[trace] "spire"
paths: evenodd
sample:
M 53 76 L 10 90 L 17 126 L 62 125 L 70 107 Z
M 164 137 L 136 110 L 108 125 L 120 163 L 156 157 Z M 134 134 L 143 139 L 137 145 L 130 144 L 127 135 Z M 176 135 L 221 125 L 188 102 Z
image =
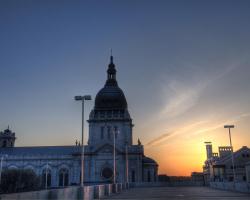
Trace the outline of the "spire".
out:
M 113 64 L 113 58 L 112 51 L 112 47 L 111 49 L 110 62 L 110 64 Z
M 116 72 L 115 65 L 113 62 L 112 49 L 111 49 L 110 64 L 108 66 L 107 74 L 107 78 L 106 85 L 113 86 L 117 86 L 116 76 Z
M 110 64 L 113 64 L 113 56 L 111 54 L 110 59 Z

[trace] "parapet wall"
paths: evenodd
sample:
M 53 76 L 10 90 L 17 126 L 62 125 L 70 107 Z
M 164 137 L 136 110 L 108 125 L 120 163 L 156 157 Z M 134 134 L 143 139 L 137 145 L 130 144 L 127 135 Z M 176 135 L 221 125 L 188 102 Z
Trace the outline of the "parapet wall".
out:
M 244 182 L 234 182 L 236 183 L 232 182 L 210 182 L 210 187 L 218 189 L 234 191 L 250 193 L 250 183 Z
M 170 187 L 187 186 L 204 186 L 204 181 L 171 181 L 167 182 L 138 182 L 130 183 L 130 187 Z
M 105 196 L 109 196 L 113 193 L 117 193 L 121 192 L 121 191 L 129 188 L 129 184 L 127 183 L 118 183 L 116 184 L 95 185 L 89 186 L 80 187 L 78 186 L 70 187 L 57 189 L 53 189 L 37 191 L 18 193 L 8 194 L 4 194 L 0 195 L 0 200 L 16 199 L 17 200 L 29 199 L 40 200 L 47 200 L 51 199 L 56 200 L 64 200 L 68 199 L 77 200 L 86 200 L 99 199 Z
M 0 195 L 0 200 L 16 199 L 17 200 L 25 199 L 46 200 L 52 199 L 55 200 L 64 200 L 68 199 L 79 200 L 87 200 L 98 199 L 109 196 L 113 194 L 119 193 L 131 187 L 157 187 L 180 186 L 203 186 L 205 182 L 201 181 L 173 181 L 169 182 L 146 182 L 124 183 L 110 184 L 96 185 L 86 186 L 82 187 L 76 186 L 57 189 L 53 189 L 37 191 L 25 192 L 21 193 L 5 194 Z

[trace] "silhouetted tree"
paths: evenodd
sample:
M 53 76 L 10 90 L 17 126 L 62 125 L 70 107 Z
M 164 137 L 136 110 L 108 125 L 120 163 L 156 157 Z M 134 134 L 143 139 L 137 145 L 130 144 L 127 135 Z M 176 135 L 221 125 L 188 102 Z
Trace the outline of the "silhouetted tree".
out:
M 19 192 L 30 191 L 39 189 L 40 185 L 40 178 L 36 175 L 34 171 L 29 169 L 7 169 L 2 172 L 2 176 L 0 188 L 2 193 L 10 193 Z

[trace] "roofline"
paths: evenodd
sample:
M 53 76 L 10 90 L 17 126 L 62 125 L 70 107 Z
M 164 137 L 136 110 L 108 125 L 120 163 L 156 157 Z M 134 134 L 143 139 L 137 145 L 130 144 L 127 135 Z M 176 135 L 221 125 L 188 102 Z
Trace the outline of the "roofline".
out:
M 250 148 L 246 147 L 248 146 L 244 146 L 242 147 L 236 151 L 234 152 L 233 153 L 234 158 L 236 154 L 237 156 L 241 151 L 245 150 L 249 150 L 250 152 Z M 222 158 L 219 158 L 218 162 L 217 160 L 218 163 L 221 162 L 231 159 L 231 155 L 232 157 L 231 152 L 230 154 Z

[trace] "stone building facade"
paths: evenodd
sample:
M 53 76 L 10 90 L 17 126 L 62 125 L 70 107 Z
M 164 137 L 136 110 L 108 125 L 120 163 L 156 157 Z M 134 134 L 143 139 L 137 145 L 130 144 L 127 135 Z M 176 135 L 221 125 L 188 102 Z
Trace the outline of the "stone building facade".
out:
M 15 133 L 10 130 L 9 127 L 8 128 L 1 132 L 0 133 L 0 148 L 3 147 L 14 147 L 15 141 L 16 140 Z
M 152 159 L 145 156 L 143 147 L 139 140 L 137 145 L 133 144 L 133 124 L 128 109 L 127 101 L 123 92 L 119 87 L 116 78 L 116 69 L 111 55 L 107 73 L 107 79 L 105 85 L 97 94 L 95 100 L 95 105 L 89 116 L 89 137 L 88 144 L 84 146 L 84 182 L 90 184 L 104 182 L 112 182 L 114 179 L 114 170 L 115 172 L 116 182 L 152 182 L 157 181 L 158 175 L 158 164 Z M 73 146 L 53 146 L 31 147 L 14 147 L 15 135 L 8 128 L 5 131 L 0 133 L 0 153 L 3 163 L 3 168 L 32 169 L 37 175 L 41 176 L 44 184 L 45 176 L 47 176 L 47 185 L 50 187 L 57 187 L 71 185 L 77 185 L 80 183 L 81 159 L 81 147 L 77 145 Z
M 247 182 L 250 183 L 250 161 L 246 163 L 246 174 Z
M 232 147 L 228 146 L 219 147 L 219 153 L 214 153 L 212 150 L 212 146 L 211 142 L 206 144 L 207 154 L 207 159 L 203 167 L 203 172 L 206 184 L 209 184 L 209 182 L 234 182 L 232 181 L 239 182 L 245 182 L 247 181 L 248 171 L 247 173 L 248 167 L 247 167 L 250 160 L 250 150 L 248 147 L 244 146 L 238 150 L 234 152 L 233 151 L 234 164 L 234 168 L 233 168 L 232 159 Z M 234 178 L 233 169 L 234 169 L 235 173 L 235 181 Z

